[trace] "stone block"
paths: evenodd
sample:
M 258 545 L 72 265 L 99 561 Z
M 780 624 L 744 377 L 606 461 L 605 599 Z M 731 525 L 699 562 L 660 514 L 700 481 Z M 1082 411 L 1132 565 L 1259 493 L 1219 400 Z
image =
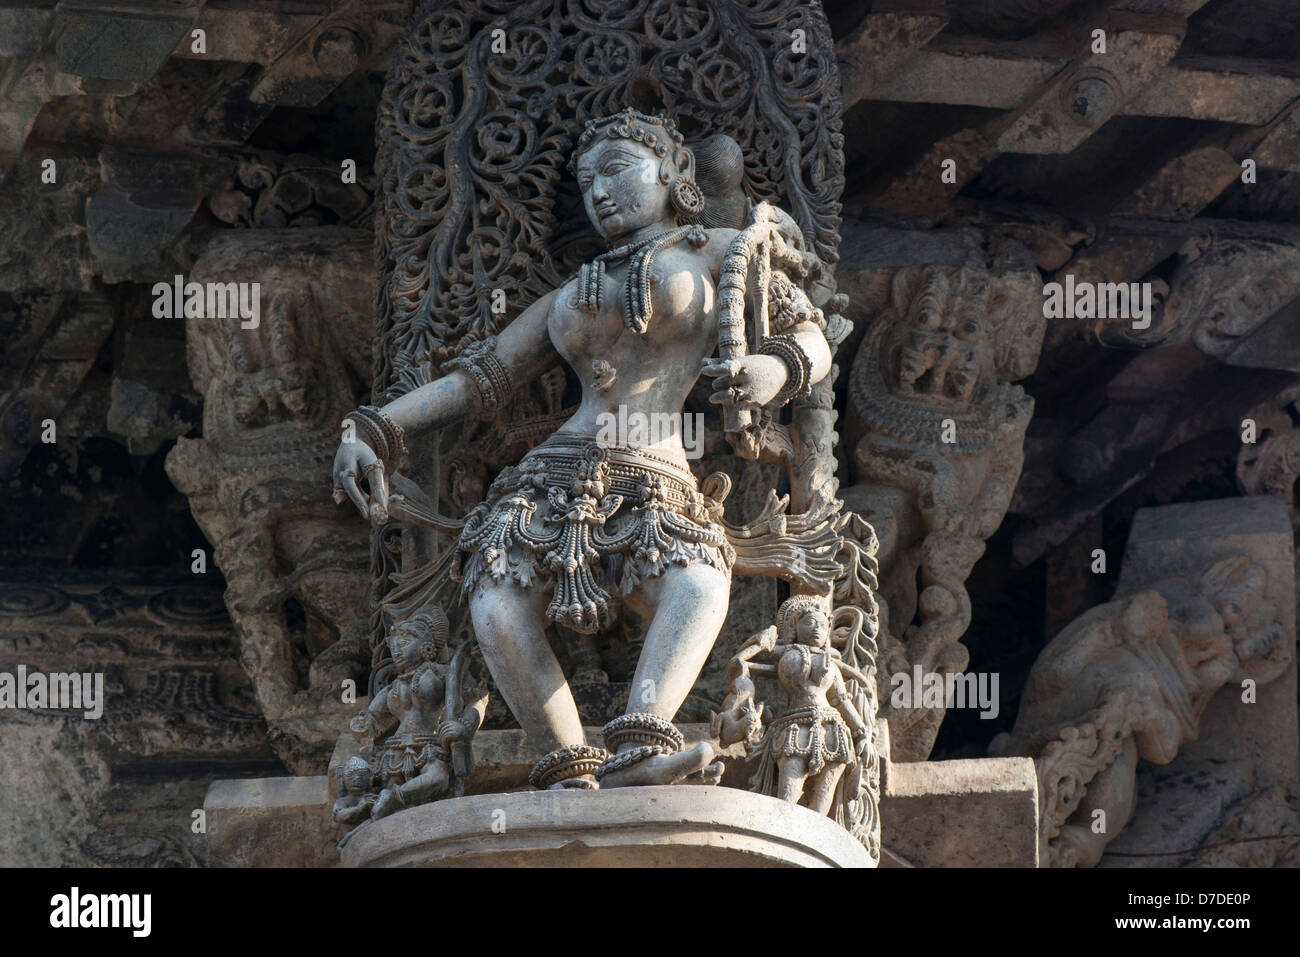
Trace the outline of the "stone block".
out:
M 1038 788 L 1033 760 L 1026 758 L 995 758 L 944 761 L 893 763 L 881 802 L 883 866 L 948 867 L 1037 867 L 1038 857 Z
M 204 802 L 210 867 L 330 867 L 338 863 L 335 844 L 347 829 L 331 821 L 326 776 L 215 780 L 208 791 Z

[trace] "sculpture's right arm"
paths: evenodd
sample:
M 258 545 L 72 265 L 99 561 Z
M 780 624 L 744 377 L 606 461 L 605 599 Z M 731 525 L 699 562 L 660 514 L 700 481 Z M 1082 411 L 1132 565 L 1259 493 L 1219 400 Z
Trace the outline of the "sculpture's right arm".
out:
M 369 740 L 381 734 L 395 724 L 387 706 L 387 687 L 380 689 L 371 700 L 366 709 L 360 712 L 349 721 L 349 728 L 358 740 Z
M 548 335 L 548 317 L 559 289 L 536 300 L 494 339 L 487 350 L 476 353 L 472 372 L 461 367 L 388 403 L 377 413 L 360 409 L 356 412 L 375 422 L 385 418 L 403 432 L 413 433 L 439 429 L 485 412 L 485 404 L 506 402 L 514 384 L 529 381 L 557 361 L 558 355 Z M 386 472 L 394 466 L 391 453 L 386 462 L 359 436 L 350 438 L 346 433 L 334 459 L 334 500 L 339 504 L 349 497 L 364 517 L 378 524 L 387 521 L 388 487 Z M 358 483 L 363 477 L 369 482 L 369 498 Z
M 455 369 L 448 374 L 392 401 L 382 409 L 399 426 L 409 432 L 441 429 L 479 412 L 479 397 L 470 374 L 462 369 Z M 558 356 L 549 338 L 548 315 L 558 291 L 552 291 L 534 302 L 496 337 L 495 354 L 513 384 L 528 381 L 556 361 Z

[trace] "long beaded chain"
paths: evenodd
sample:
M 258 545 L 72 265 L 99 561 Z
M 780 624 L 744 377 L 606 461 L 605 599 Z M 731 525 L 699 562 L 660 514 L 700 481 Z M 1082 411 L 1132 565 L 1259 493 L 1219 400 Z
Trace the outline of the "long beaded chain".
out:
M 648 238 L 620 246 L 600 255 L 592 262 L 581 267 L 579 275 L 579 308 L 592 312 L 598 312 L 603 302 L 603 287 L 606 263 L 631 257 L 626 281 L 623 307 L 625 323 L 629 329 L 638 334 L 645 333 L 653 309 L 650 289 L 649 274 L 655 258 L 661 250 L 688 238 L 694 247 L 702 246 L 707 239 L 702 229 L 694 224 L 668 230 Z

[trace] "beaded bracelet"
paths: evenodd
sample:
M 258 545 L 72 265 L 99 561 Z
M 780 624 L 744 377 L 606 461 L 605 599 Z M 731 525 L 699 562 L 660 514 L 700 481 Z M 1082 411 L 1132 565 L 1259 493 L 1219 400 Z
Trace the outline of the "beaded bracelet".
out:
M 759 350 L 759 354 L 770 355 L 780 359 L 785 364 L 788 376 L 785 384 L 772 400 L 772 404 L 781 405 L 797 397 L 804 397 L 811 393 L 812 361 L 793 335 L 785 334 L 771 337 L 765 340 Z
M 385 472 L 390 473 L 400 468 L 409 456 L 404 430 L 394 422 L 388 414 L 375 406 L 361 406 L 347 415 L 344 421 L 352 420 L 361 439 L 371 449 L 384 465 Z
M 472 343 L 465 347 L 459 355 L 443 364 L 443 372 L 460 369 L 468 373 L 476 395 L 478 417 L 485 419 L 494 419 L 513 394 L 513 385 L 509 373 L 496 354 L 496 337 L 492 336 Z

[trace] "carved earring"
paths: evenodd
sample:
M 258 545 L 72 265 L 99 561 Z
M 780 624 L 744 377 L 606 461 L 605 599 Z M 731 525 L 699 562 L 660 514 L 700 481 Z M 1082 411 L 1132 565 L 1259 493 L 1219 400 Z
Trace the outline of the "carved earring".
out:
M 670 191 L 670 203 L 677 214 L 690 217 L 696 216 L 704 210 L 704 196 L 694 181 L 685 177 L 679 177 L 673 184 Z

